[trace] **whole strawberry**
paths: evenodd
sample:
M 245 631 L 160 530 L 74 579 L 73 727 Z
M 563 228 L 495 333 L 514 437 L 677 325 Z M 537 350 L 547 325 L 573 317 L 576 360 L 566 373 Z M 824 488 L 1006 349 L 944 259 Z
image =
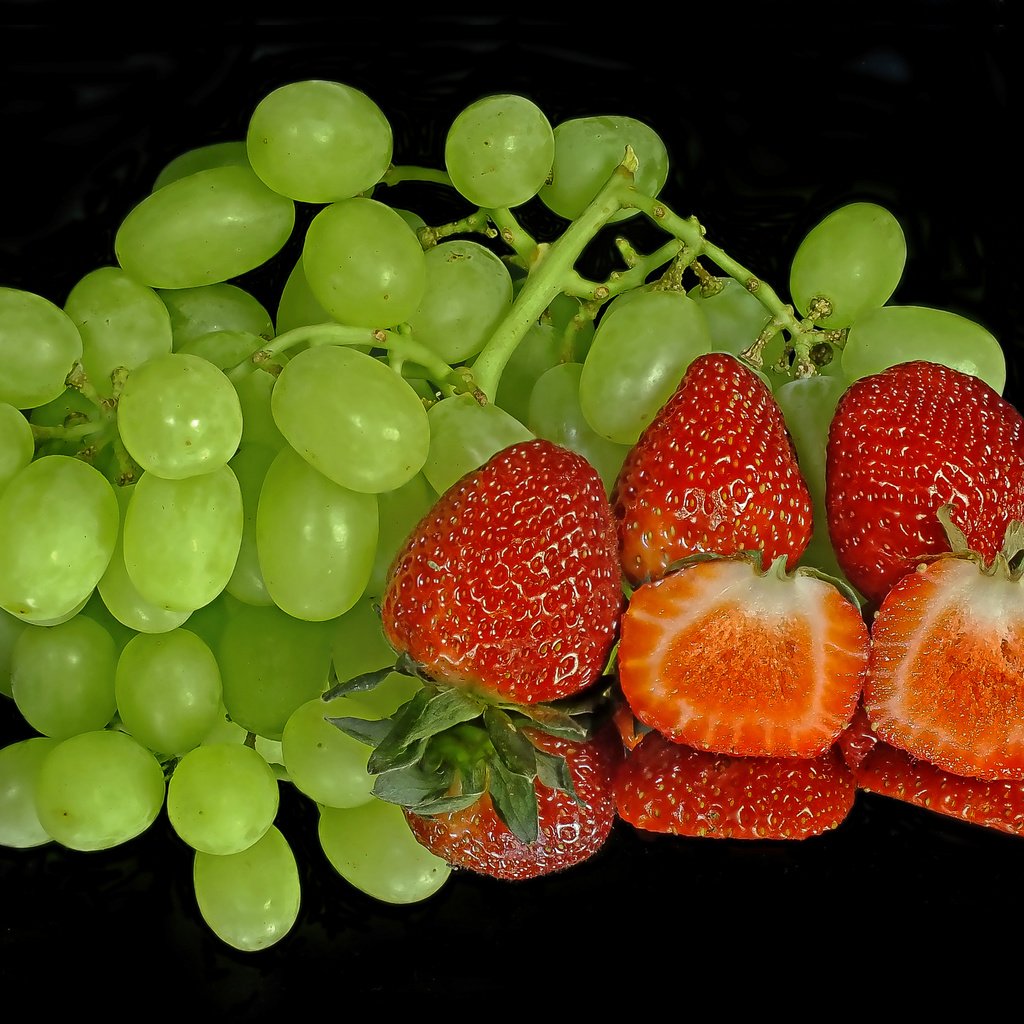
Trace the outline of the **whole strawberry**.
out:
M 632 585 L 660 578 L 673 563 L 698 551 L 730 555 L 746 550 L 760 550 L 765 570 L 782 553 L 792 569 L 810 540 L 814 509 L 780 410 L 769 389 L 756 374 L 732 355 L 715 352 L 694 359 L 676 390 L 627 455 L 611 495 L 618 529 L 622 570 Z
M 948 540 L 935 512 L 945 503 L 952 505 L 952 520 L 965 535 L 968 546 L 989 562 L 1000 548 L 1009 520 L 1024 518 L 1024 418 L 995 391 L 977 377 L 929 361 L 905 362 L 854 382 L 840 399 L 830 429 L 826 462 L 826 508 L 829 533 L 838 563 L 853 586 L 876 608 L 900 577 L 915 568 L 921 557 L 949 550 Z

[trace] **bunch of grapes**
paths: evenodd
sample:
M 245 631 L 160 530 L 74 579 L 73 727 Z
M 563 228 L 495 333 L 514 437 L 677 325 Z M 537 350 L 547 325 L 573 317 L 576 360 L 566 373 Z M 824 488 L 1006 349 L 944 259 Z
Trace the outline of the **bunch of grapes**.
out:
M 26 737 L 0 750 L 0 844 L 21 849 L 55 842 L 80 852 L 107 849 L 139 837 L 162 813 L 194 855 L 195 896 L 202 915 L 219 938 L 241 950 L 265 949 L 289 933 L 300 905 L 299 871 L 289 841 L 276 824 L 282 784 L 316 803 L 325 858 L 349 882 L 379 900 L 404 904 L 431 897 L 449 878 L 449 867 L 414 841 L 400 808 L 375 794 L 369 747 L 332 725 L 331 717 L 386 719 L 409 701 L 421 683 L 395 666 L 375 611 L 392 557 L 412 527 L 454 481 L 515 441 L 544 436 L 587 457 L 610 492 L 624 457 L 700 353 L 731 351 L 762 374 L 784 410 L 821 522 L 803 561 L 840 576 L 824 525 L 824 454 L 831 413 L 849 382 L 898 362 L 923 357 L 977 375 L 1001 392 L 1007 373 L 1000 343 L 982 326 L 946 310 L 892 303 L 908 254 L 901 226 L 888 210 L 864 201 L 839 208 L 808 233 L 794 253 L 787 299 L 715 244 L 695 217 L 681 216 L 660 197 L 669 176 L 669 152 L 654 128 L 626 115 L 585 116 L 554 124 L 527 96 L 496 93 L 469 104 L 452 122 L 434 168 L 396 161 L 391 125 L 371 96 L 341 82 L 304 79 L 271 91 L 252 111 L 246 138 L 193 148 L 169 163 L 119 225 L 110 259 L 78 280 L 61 307 L 31 291 L 0 286 L 0 689 L 23 717 Z M 408 180 L 448 187 L 464 206 L 462 217 L 436 225 L 388 197 Z M 301 229 L 301 256 L 280 271 L 284 284 L 272 311 L 236 282 L 252 271 L 281 261 Z M 577 267 L 606 225 L 614 225 L 620 266 L 605 279 L 591 280 Z M 519 212 L 541 203 L 560 227 L 549 239 L 532 237 Z M 332 697 L 334 684 L 370 673 L 385 677 L 373 690 Z M 627 237 L 639 218 L 663 233 L 659 244 L 641 252 Z

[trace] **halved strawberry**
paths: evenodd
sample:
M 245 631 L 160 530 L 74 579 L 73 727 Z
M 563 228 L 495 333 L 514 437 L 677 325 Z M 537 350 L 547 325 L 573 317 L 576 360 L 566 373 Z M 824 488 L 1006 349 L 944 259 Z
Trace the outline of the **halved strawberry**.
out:
M 502 879 L 521 880 L 560 871 L 588 860 L 605 844 L 615 820 L 615 806 L 612 791 L 613 776 L 622 758 L 622 748 L 614 728 L 607 725 L 588 741 L 575 742 L 528 730 L 529 739 L 544 753 L 564 760 L 570 786 L 538 778 L 535 787 L 539 810 L 539 831 L 535 841 L 526 843 L 516 836 L 498 814 L 488 792 L 484 792 L 473 804 L 454 811 L 431 814 L 406 810 L 406 819 L 419 842 L 451 865 Z
M 761 573 L 757 554 L 751 558 L 708 558 L 635 589 L 622 620 L 617 659 L 620 687 L 637 720 L 673 739 L 703 750 L 744 756 L 815 757 L 828 749 L 854 715 L 868 658 L 868 630 L 857 605 L 831 582 L 810 570 L 785 571 L 786 556 L 781 554 L 766 573 Z
M 954 774 L 991 780 L 1024 779 L 1024 586 L 1020 570 L 1009 567 L 1021 547 L 1015 530 L 1010 529 L 1005 550 L 989 564 L 977 554 L 960 551 L 935 558 L 899 580 L 886 596 L 873 620 L 870 658 L 864 686 L 864 708 L 878 736 L 888 743 Z
M 840 399 L 830 428 L 826 462 L 826 505 L 828 528 L 838 563 L 849 580 L 874 608 L 898 579 L 914 569 L 920 558 L 950 549 L 935 512 L 949 502 L 953 520 L 964 533 L 970 548 L 989 561 L 1000 548 L 1009 521 L 1024 518 L 1024 417 L 980 378 L 927 361 L 905 362 L 854 382 Z
M 624 574 L 633 585 L 661 577 L 674 562 L 699 551 L 730 555 L 745 550 L 761 550 L 765 569 L 778 555 L 786 555 L 791 568 L 809 543 L 813 522 L 813 505 L 781 412 L 768 386 L 733 355 L 715 352 L 693 359 L 678 387 L 627 455 L 612 492 Z
M 852 773 L 833 747 L 814 758 L 737 757 L 701 751 L 675 742 L 653 731 L 626 757 L 616 775 L 613 789 L 618 816 L 640 830 L 685 836 L 733 839 L 802 839 L 834 829 L 847 817 L 853 805 L 856 791 Z

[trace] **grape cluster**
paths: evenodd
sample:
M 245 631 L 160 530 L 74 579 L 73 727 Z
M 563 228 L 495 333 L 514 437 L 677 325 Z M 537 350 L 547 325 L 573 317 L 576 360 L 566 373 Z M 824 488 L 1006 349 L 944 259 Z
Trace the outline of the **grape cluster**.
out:
M 803 561 L 840 576 L 824 526 L 824 454 L 831 413 L 849 382 L 903 360 L 925 358 L 976 374 L 1001 392 L 1007 372 L 999 342 L 981 326 L 946 310 L 892 304 L 908 254 L 902 230 L 888 210 L 862 201 L 838 209 L 810 231 L 793 255 L 788 301 L 713 243 L 695 217 L 681 217 L 661 199 L 670 156 L 654 129 L 628 116 L 581 117 L 554 126 L 527 96 L 494 94 L 468 105 L 451 123 L 437 169 L 396 163 L 391 127 L 374 100 L 344 83 L 315 80 L 278 87 L 253 109 L 246 138 L 191 149 L 169 163 L 118 227 L 110 263 L 87 273 L 59 306 L 30 291 L 0 286 L 0 686 L 25 719 L 27 737 L 0 750 L 0 844 L 24 849 L 56 841 L 73 850 L 100 850 L 131 841 L 165 812 L 178 837 L 195 852 L 194 891 L 202 916 L 223 941 L 244 951 L 265 948 L 285 936 L 299 914 L 299 871 L 287 839 L 275 825 L 281 785 L 290 785 L 317 804 L 325 859 L 349 882 L 378 899 L 403 904 L 428 898 L 446 882 L 450 868 L 415 842 L 399 807 L 375 796 L 366 746 L 334 726 L 330 718 L 385 719 L 411 698 L 420 681 L 394 670 L 373 690 L 332 698 L 332 684 L 395 664 L 375 611 L 391 559 L 408 532 L 450 485 L 510 443 L 541 436 L 585 455 L 610 491 L 626 454 L 699 354 L 726 350 L 752 365 L 770 385 L 787 419 L 821 523 Z M 440 184 L 461 197 L 465 216 L 440 225 L 387 201 L 389 190 L 407 180 Z M 284 257 L 301 210 L 311 214 L 273 314 L 237 281 Z M 598 282 L 576 270 L 579 258 L 607 224 L 615 224 L 621 268 Z M 515 211 L 540 203 L 562 224 L 551 239 L 532 238 Z M 660 247 L 640 253 L 625 236 L 637 216 L 665 232 Z

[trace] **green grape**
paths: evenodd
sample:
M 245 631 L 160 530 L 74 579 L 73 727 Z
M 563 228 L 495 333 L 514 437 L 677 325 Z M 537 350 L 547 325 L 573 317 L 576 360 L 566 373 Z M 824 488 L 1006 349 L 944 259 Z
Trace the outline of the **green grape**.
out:
M 579 390 L 580 404 L 586 420 L 599 435 L 620 444 L 633 444 L 675 390 L 692 360 L 711 350 L 711 339 L 706 318 L 701 305 L 680 291 L 650 290 L 621 296 L 612 302 L 599 323 L 583 368 Z
M 294 200 L 320 204 L 350 198 L 373 187 L 382 177 L 392 161 L 393 140 L 390 124 L 377 104 L 364 93 L 348 85 L 332 81 L 308 80 L 290 83 L 273 90 L 257 104 L 247 128 L 247 152 L 254 171 L 270 188 Z
M 865 312 L 850 328 L 842 355 L 842 370 L 850 382 L 881 371 L 899 362 L 925 360 L 944 365 L 981 379 L 1001 395 L 1006 384 L 1006 362 L 1003 350 L 996 338 L 978 323 L 952 312 L 931 307 L 891 305 Z
M 719 290 L 709 293 L 699 283 L 688 292 L 689 297 L 698 302 L 706 317 L 713 351 L 727 352 L 739 356 L 755 342 L 762 331 L 773 318 L 757 297 L 732 278 L 716 278 Z M 761 353 L 763 367 L 768 372 L 769 380 L 775 379 L 772 371 L 784 354 L 785 336 L 779 331 Z
M 394 665 L 397 656 L 384 636 L 380 614 L 374 600 L 363 598 L 349 611 L 333 622 L 332 656 L 334 672 L 339 681 L 348 681 L 358 676 Z M 421 681 L 408 675 L 392 672 L 375 686 L 352 694 L 361 705 L 371 710 L 377 718 L 389 718 L 422 687 Z
M 272 395 L 276 380 L 272 374 L 257 368 L 235 383 L 243 418 L 241 445 L 260 444 L 279 449 L 288 443 L 274 420 L 272 406 Z
M 94 620 L 81 614 L 52 627 L 29 626 L 21 633 L 13 649 L 11 663 L 13 697 L 25 721 L 42 735 L 63 739 L 76 734 L 105 728 L 114 716 L 116 709 L 114 686 L 117 657 L 117 648 L 109 632 Z
M 176 353 L 195 355 L 207 360 L 222 371 L 228 370 L 250 359 L 253 354 L 265 347 L 265 340 L 260 336 L 247 331 L 229 329 L 209 332 L 191 339 L 176 349 Z
M 256 546 L 266 588 L 276 605 L 293 617 L 317 621 L 332 619 L 348 610 L 363 593 L 372 571 L 378 537 L 378 512 L 376 496 L 341 486 L 319 472 L 290 447 L 282 448 L 268 469 L 260 494 L 256 519 Z
M 34 792 L 39 770 L 44 758 L 61 741 L 46 737 L 33 737 L 6 745 L 0 750 L 0 846 L 21 849 L 37 847 L 52 842 L 52 838 L 41 825 L 36 808 Z
M 199 745 L 215 726 L 222 703 L 222 687 L 219 667 L 209 646 L 197 635 L 186 629 L 178 628 L 162 634 L 138 634 L 124 647 L 116 664 L 115 693 L 117 708 L 124 729 L 150 750 L 165 756 L 181 755 Z
M 538 379 L 548 370 L 562 361 L 562 335 L 553 324 L 538 322 L 532 326 L 519 342 L 509 358 L 502 372 L 495 397 L 495 404 L 523 423 L 527 422 L 531 394 Z
M 322 848 L 333 868 L 353 886 L 375 899 L 391 904 L 401 905 L 419 902 L 437 893 L 448 880 L 452 870 L 445 861 L 422 846 L 413 835 L 400 806 L 375 799 L 356 807 L 346 808 L 321 807 L 317 834 Z
M 163 633 L 178 627 L 189 617 L 189 611 L 168 610 L 157 605 L 142 596 L 128 575 L 124 559 L 123 528 L 126 512 L 136 485 L 128 485 L 116 488 L 121 520 L 115 548 L 107 567 L 97 586 L 97 590 L 104 606 L 115 620 L 132 631 L 147 633 Z
M 367 772 L 367 762 L 373 748 L 353 738 L 330 722 L 329 718 L 350 717 L 374 721 L 379 717 L 356 697 L 338 697 L 328 702 L 315 698 L 299 706 L 290 716 L 284 728 L 281 743 L 284 765 L 293 784 L 303 793 L 320 804 L 331 807 L 353 807 L 373 799 L 372 791 L 376 776 Z
M 203 357 L 178 351 L 153 358 L 128 375 L 119 401 L 117 418 L 121 439 L 132 458 L 148 473 L 168 480 L 180 480 L 223 468 L 237 449 L 242 434 L 242 413 L 237 393 L 227 376 L 216 366 Z
M 65 847 L 81 851 L 93 851 L 112 848 L 135 838 L 151 826 L 163 807 L 166 790 L 163 771 L 156 757 L 130 736 L 118 730 L 100 730 L 77 734 L 61 741 L 42 759 L 33 792 L 40 824 L 52 838 Z
M 540 322 L 549 322 L 559 332 L 568 360 L 583 363 L 590 348 L 595 331 L 594 318 L 585 311 L 579 298 L 560 292 L 550 303 Z
M 209 144 L 189 149 L 171 160 L 164 166 L 155 179 L 152 191 L 156 191 L 168 184 L 195 173 L 212 168 L 230 165 L 250 167 L 245 141 L 227 141 Z
M 153 289 L 137 282 L 118 267 L 106 266 L 92 271 L 79 280 L 71 290 L 63 308 L 76 325 L 82 340 L 82 365 L 89 380 L 102 397 L 110 397 L 113 393 L 111 374 L 118 368 L 133 370 L 152 358 L 169 353 L 172 347 L 171 323 L 167 308 Z
M 311 290 L 303 268 L 303 262 L 301 258 L 294 265 L 287 278 L 281 292 L 276 314 L 276 328 L 279 335 L 295 328 L 333 322 L 333 318 L 323 307 Z M 364 351 L 369 351 L 369 347 L 355 346 Z
M 248 166 L 228 165 L 207 169 L 179 179 L 150 194 L 130 211 L 118 228 L 113 245 L 119 265 L 138 282 L 158 289 L 191 288 L 223 282 L 261 266 L 282 248 L 292 232 L 295 218 L 294 202 L 266 187 Z
M 330 622 L 313 622 L 294 618 L 275 606 L 260 607 L 238 604 L 227 617 L 214 648 L 221 671 L 224 703 L 233 721 L 249 731 L 269 739 L 280 740 L 287 718 L 301 704 L 322 694 L 326 689 L 331 659 L 332 630 Z
M 14 647 L 18 638 L 29 624 L 18 618 L 0 609 L 0 694 L 12 698 L 11 673 L 11 661 Z
M 636 190 L 655 198 L 668 180 L 669 158 L 663 139 L 651 128 L 635 118 L 620 116 L 585 116 L 562 122 L 554 127 L 554 155 L 550 181 L 540 189 L 539 198 L 551 210 L 568 220 L 575 220 L 593 200 L 625 156 L 626 146 L 631 147 L 638 161 L 634 179 Z M 611 224 L 637 215 L 637 209 L 619 211 L 609 219 Z
M 407 318 L 416 340 L 428 346 L 446 362 L 454 364 L 474 356 L 482 349 L 511 307 L 513 290 L 511 277 L 504 263 L 489 248 L 470 240 L 455 239 L 440 243 L 426 252 L 426 289 L 417 309 Z
M 825 481 L 826 449 L 830 425 L 837 403 L 848 385 L 842 377 L 817 375 L 793 380 L 782 385 L 775 394 L 797 453 L 801 473 L 807 484 L 813 503 L 813 531 L 811 539 L 800 560 L 800 564 L 815 567 L 844 581 L 845 577 L 839 566 L 829 537 L 825 501 Z
M 28 291 L 0 286 L 0 366 L 4 367 L 0 380 L 0 401 L 22 410 L 34 408 L 54 400 L 64 392 L 66 378 L 82 354 L 82 339 L 75 324 L 65 312 L 45 298 Z
M 269 605 L 274 602 L 268 590 L 259 559 L 256 538 L 256 520 L 261 491 L 266 474 L 279 449 L 260 443 L 244 444 L 229 464 L 239 483 L 242 498 L 243 514 L 243 532 L 238 556 L 231 576 L 226 585 L 226 590 L 237 599 L 250 605 Z
M 168 818 L 177 835 L 193 849 L 209 854 L 230 855 L 249 848 L 263 836 L 273 824 L 279 805 L 279 785 L 272 770 L 261 755 L 251 747 L 232 743 L 210 743 L 198 746 L 185 753 L 177 763 L 168 784 L 166 801 Z
M 607 492 L 610 493 L 630 447 L 611 441 L 595 432 L 583 415 L 579 399 L 579 390 L 583 367 L 578 363 L 562 363 L 546 371 L 537 382 L 531 395 L 527 420 L 530 429 L 539 437 L 543 437 L 572 450 L 586 458 L 599 474 Z
M 465 474 L 481 466 L 495 453 L 513 443 L 532 439 L 534 435 L 523 424 L 497 405 L 491 404 L 481 405 L 470 395 L 462 394 L 446 398 L 433 405 L 428 412 L 430 433 L 429 450 L 423 468 L 424 475 L 439 496 Z
M 378 513 L 378 538 L 372 570 L 364 594 L 368 596 L 379 596 L 383 594 L 386 582 L 386 577 L 392 561 L 411 530 L 436 502 L 438 496 L 421 471 L 404 484 L 394 490 L 382 492 L 377 495 Z
M 178 350 L 200 337 L 214 332 L 234 330 L 246 332 L 269 340 L 274 337 L 274 328 L 270 315 L 260 301 L 240 287 L 227 283 L 216 283 L 191 288 L 163 290 L 157 292 L 169 312 L 174 349 Z
M 856 202 L 840 207 L 814 226 L 798 246 L 790 268 L 790 291 L 795 306 L 802 316 L 808 316 L 815 299 L 825 299 L 831 308 L 831 312 L 816 319 L 817 324 L 827 329 L 847 327 L 869 310 L 884 305 L 893 294 L 902 277 L 907 255 L 906 239 L 899 222 L 888 210 L 874 203 Z
M 303 270 L 311 292 L 332 318 L 343 324 L 373 328 L 389 328 L 407 321 L 417 308 L 426 290 L 426 259 L 417 235 L 393 209 L 378 201 L 361 196 L 332 203 L 315 215 L 306 232 L 302 253 Z
M 459 113 L 448 130 L 444 153 L 446 169 L 456 190 L 472 204 L 485 208 L 517 207 L 537 195 L 551 171 L 555 149 L 554 134 L 550 123 L 541 109 L 526 97 L 509 94 L 497 94 L 484 97 L 470 104 Z
M 247 849 L 233 854 L 215 855 L 197 851 L 194 858 L 193 885 L 200 914 L 213 933 L 227 945 L 244 952 L 253 952 L 272 947 L 290 932 L 298 916 L 301 894 L 300 878 L 294 853 L 284 836 L 276 826 L 272 826 L 263 837 Z
M 234 569 L 243 533 L 243 513 L 240 486 L 230 467 L 225 465 L 211 472 L 179 480 L 168 480 L 147 472 L 139 479 L 126 511 L 123 533 L 124 561 L 129 578 L 144 598 L 161 608 L 190 612 L 210 602 L 224 589 Z
M 13 477 L 30 463 L 34 454 L 34 440 L 30 422 L 21 411 L 5 402 L 0 402 L 0 492 L 4 489 Z
M 300 352 L 286 364 L 276 381 L 271 398 L 274 419 L 285 438 L 313 467 L 338 484 L 355 491 L 375 493 L 400 487 L 422 469 L 430 443 L 428 419 L 422 401 L 405 380 L 382 362 L 369 355 L 338 346 L 324 345 Z
M 20 618 L 38 623 L 64 617 L 86 602 L 110 561 L 116 543 L 119 519 L 117 499 L 108 480 L 98 470 L 70 456 L 54 455 L 38 458 L 20 471 L 0 494 L 0 607 Z

